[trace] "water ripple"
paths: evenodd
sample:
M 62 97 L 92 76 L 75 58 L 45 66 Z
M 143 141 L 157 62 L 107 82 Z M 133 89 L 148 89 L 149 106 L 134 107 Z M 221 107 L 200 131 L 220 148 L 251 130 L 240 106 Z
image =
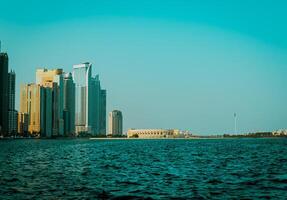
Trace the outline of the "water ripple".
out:
M 82 140 L 0 140 L 0 193 L 1 199 L 167 199 L 287 199 L 287 139 L 261 139 L 197 140 L 99 140 Z

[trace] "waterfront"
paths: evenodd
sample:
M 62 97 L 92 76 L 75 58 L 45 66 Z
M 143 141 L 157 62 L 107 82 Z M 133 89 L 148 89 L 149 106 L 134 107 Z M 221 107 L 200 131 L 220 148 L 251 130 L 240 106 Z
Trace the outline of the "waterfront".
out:
M 47 140 L 40 139 L 26 140 L 0 140 L 1 149 L 0 154 L 0 194 L 2 199 L 83 199 L 94 198 L 99 199 L 126 198 L 130 197 L 135 198 L 142 197 L 156 199 L 168 197 L 173 198 L 219 199 L 242 198 L 270 198 L 287 199 L 287 139 L 283 138 L 273 139 L 235 139 L 201 140 L 106 140 L 71 139 Z

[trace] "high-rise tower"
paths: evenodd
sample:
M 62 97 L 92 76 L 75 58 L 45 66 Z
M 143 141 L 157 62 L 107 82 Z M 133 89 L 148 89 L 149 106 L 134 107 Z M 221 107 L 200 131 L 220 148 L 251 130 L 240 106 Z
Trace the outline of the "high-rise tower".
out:
M 0 51 L 0 135 L 6 135 L 8 130 L 8 106 L 8 54 L 6 53 L 1 53 Z
M 101 87 L 99 78 L 99 74 L 94 77 L 92 75 L 92 64 L 87 62 L 79 65 L 74 65 L 73 70 L 73 78 L 75 85 L 75 131 L 77 135 L 84 133 L 85 134 L 93 135 L 93 136 L 102 134 L 101 133 Z
M 118 110 L 115 110 L 109 113 L 109 135 L 122 135 L 123 133 L 123 121 L 122 112 Z
M 77 135 L 81 134 L 82 133 L 92 134 L 91 118 L 93 117 L 91 114 L 91 102 L 92 98 L 91 91 L 92 67 L 90 63 L 87 62 L 82 64 L 76 65 L 73 66 L 73 78 L 75 85 L 75 131 Z
M 53 132 L 53 136 L 63 136 L 64 134 L 64 125 L 63 112 L 64 108 L 63 79 L 63 70 L 61 69 L 56 69 L 50 70 L 43 68 L 45 69 L 37 69 L 36 74 L 36 84 L 37 84 L 46 88 L 51 88 L 52 90 L 52 120 Z
M 32 135 L 44 137 L 51 137 L 52 135 L 52 88 L 48 87 L 41 86 L 37 84 L 31 83 L 33 84 L 21 85 L 20 94 L 20 113 L 24 115 L 28 116 L 28 130 Z M 19 123 L 25 123 L 23 120 L 19 120 Z M 19 127 L 22 124 L 18 124 Z
M 8 73 L 8 135 L 15 135 L 17 132 L 17 116 L 18 114 L 16 110 L 15 109 L 15 85 L 16 75 L 14 71 L 10 71 L 12 72 Z
M 96 77 L 92 77 L 91 82 L 91 96 L 92 102 L 90 106 L 91 106 L 91 114 L 93 117 L 90 122 L 91 122 L 93 129 L 94 135 L 99 135 L 100 133 L 100 94 L 101 88 L 100 84 L 99 75 L 94 76 Z
M 64 133 L 66 136 L 69 135 L 74 135 L 75 131 L 75 85 L 73 81 L 71 73 L 67 73 L 64 77 Z
M 107 94 L 106 90 L 101 89 L 100 94 L 100 133 L 101 135 L 105 135 L 107 134 L 106 129 L 106 102 Z

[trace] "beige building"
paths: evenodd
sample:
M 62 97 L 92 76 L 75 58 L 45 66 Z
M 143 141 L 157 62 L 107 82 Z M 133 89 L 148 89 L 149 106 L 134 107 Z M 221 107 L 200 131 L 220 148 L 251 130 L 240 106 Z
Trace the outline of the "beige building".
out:
M 52 90 L 52 120 L 53 118 L 52 125 L 52 135 L 55 136 L 63 136 L 64 134 L 64 118 L 63 114 L 64 106 L 64 100 L 63 87 L 64 83 L 63 76 L 63 70 L 61 69 L 54 69 L 50 70 L 43 68 L 45 69 L 37 69 L 36 72 L 36 84 L 37 84 L 46 88 L 51 88 Z
M 159 129 L 130 129 L 129 131 L 128 129 L 127 137 L 130 138 L 139 138 L 148 139 L 165 138 L 182 138 L 185 136 L 179 133 L 181 132 L 178 130 Z
M 28 125 L 29 121 L 28 115 L 27 113 L 23 113 L 19 112 L 18 115 L 18 126 L 17 131 L 18 129 L 18 134 L 22 136 L 26 136 L 28 132 L 28 127 L 29 123 Z
M 48 82 L 58 82 L 58 78 L 63 74 L 63 70 L 61 69 L 54 69 L 50 70 L 43 68 L 45 69 L 37 69 L 36 72 L 36 83 L 42 85 Z
M 123 133 L 123 121 L 122 112 L 118 110 L 115 110 L 109 113 L 109 134 L 107 135 L 122 135 Z
M 46 88 L 37 84 L 27 84 L 25 85 L 21 85 L 20 94 L 20 109 L 19 113 L 22 113 L 28 117 L 28 132 L 33 135 L 47 137 L 51 137 L 52 131 L 52 88 Z M 22 127 L 21 123 L 24 123 L 20 116 L 20 118 L 18 121 L 18 126 Z

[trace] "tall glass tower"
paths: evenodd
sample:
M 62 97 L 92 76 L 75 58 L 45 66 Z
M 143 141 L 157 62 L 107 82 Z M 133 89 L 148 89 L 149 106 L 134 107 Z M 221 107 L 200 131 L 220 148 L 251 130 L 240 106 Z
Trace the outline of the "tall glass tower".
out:
M 72 78 L 72 74 L 71 73 L 67 73 L 64 77 L 64 133 L 66 136 L 69 135 L 74 135 L 75 131 L 75 85 Z
M 45 69 L 37 69 L 36 74 L 36 84 L 38 84 L 46 88 L 51 88 L 52 90 L 52 114 L 53 136 L 63 136 L 64 134 L 64 124 L 63 113 L 64 107 L 63 109 L 64 104 L 63 95 L 63 70 L 61 69 L 56 69 L 50 70 L 43 68 Z
M 89 62 L 73 66 L 73 79 L 75 86 L 75 131 L 76 135 L 87 134 L 95 136 L 103 134 L 105 131 L 105 119 L 101 119 L 106 117 L 105 113 L 106 111 L 106 91 L 102 91 L 99 76 L 100 75 L 92 76 L 92 66 Z
M 15 85 L 16 75 L 14 71 L 10 71 L 12 72 L 8 73 L 8 135 L 15 135 L 17 132 L 17 116 L 18 114 L 16 110 L 15 109 Z
M 8 121 L 7 123 L 8 115 L 8 54 L 6 53 L 1 53 L 0 51 L 0 135 L 6 135 L 8 127 L 7 128 Z
M 75 132 L 77 135 L 81 133 L 85 133 L 92 134 L 92 127 L 90 122 L 92 117 L 91 112 L 92 93 L 91 89 L 92 75 L 92 65 L 87 62 L 82 64 L 76 65 L 73 66 L 73 78 L 75 85 Z
M 107 94 L 106 90 L 101 89 L 100 96 L 100 133 L 101 135 L 105 135 L 107 134 L 106 129 L 106 108 Z
M 93 102 L 92 100 L 91 106 L 90 104 L 92 110 L 90 111 L 93 113 L 91 113 L 93 117 L 92 118 L 90 121 L 92 125 L 94 134 L 97 135 L 101 134 L 100 133 L 100 94 L 101 88 L 100 84 L 99 75 L 96 75 L 96 76 L 92 78 L 91 86 L 92 96 L 91 95 Z

